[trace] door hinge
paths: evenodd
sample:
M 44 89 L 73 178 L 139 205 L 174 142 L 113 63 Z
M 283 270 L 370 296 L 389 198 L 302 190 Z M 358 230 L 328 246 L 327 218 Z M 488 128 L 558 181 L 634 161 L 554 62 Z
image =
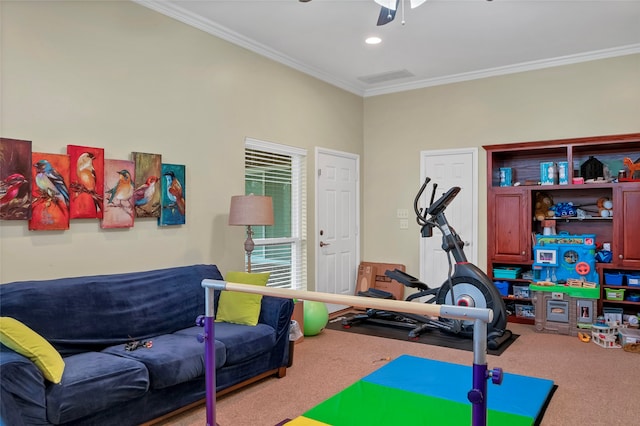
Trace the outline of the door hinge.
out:
M 321 175 L 321 173 L 322 169 L 318 169 L 317 174 L 319 178 Z

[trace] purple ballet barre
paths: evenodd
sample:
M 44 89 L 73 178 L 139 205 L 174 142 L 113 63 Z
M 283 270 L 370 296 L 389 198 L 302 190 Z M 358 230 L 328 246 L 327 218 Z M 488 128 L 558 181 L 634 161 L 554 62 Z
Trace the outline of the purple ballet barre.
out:
M 322 302 L 350 306 L 377 309 L 462 320 L 473 320 L 473 350 L 472 387 L 467 396 L 472 405 L 472 426 L 486 426 L 487 416 L 487 382 L 490 378 L 494 384 L 502 383 L 503 372 L 499 367 L 488 371 L 486 358 L 487 346 L 487 324 L 493 320 L 493 311 L 486 308 L 469 307 L 450 305 L 442 305 L 334 294 L 258 286 L 206 279 L 202 281 L 202 286 L 205 290 L 205 306 L 204 329 L 206 397 L 207 426 L 217 425 L 215 403 L 216 391 L 215 368 L 215 326 L 214 291 L 235 291 L 284 298 Z

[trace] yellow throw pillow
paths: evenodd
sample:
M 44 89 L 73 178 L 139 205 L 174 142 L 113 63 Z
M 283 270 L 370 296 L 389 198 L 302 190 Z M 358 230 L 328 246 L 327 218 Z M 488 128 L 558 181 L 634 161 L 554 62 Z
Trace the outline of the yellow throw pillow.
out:
M 216 314 L 216 322 L 224 322 L 255 326 L 258 322 L 261 306 L 262 295 L 230 291 L 221 291 Z M 232 283 L 246 284 L 266 286 L 270 273 L 268 272 L 262 273 L 228 272 L 226 276 L 226 281 Z
M 50 343 L 34 331 L 22 323 L 15 319 L 10 317 L 0 317 L 0 343 L 8 347 L 18 353 L 30 359 L 40 370 L 46 379 L 56 384 L 61 382 L 65 364 L 61 356 Z

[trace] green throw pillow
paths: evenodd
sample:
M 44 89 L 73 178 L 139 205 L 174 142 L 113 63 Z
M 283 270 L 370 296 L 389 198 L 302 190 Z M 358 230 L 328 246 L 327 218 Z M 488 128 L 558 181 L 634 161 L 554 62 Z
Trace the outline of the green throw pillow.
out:
M 216 321 L 255 326 L 258 322 L 261 306 L 262 295 L 230 291 L 221 291 L 216 314 Z M 230 283 L 249 284 L 253 285 L 266 286 L 270 274 L 269 272 L 263 273 L 227 272 L 226 281 Z
M 64 370 L 65 364 L 61 356 L 50 343 L 34 331 L 16 319 L 9 317 L 0 317 L 0 343 L 8 347 L 18 353 L 30 359 L 40 370 L 45 378 L 54 383 L 60 383 Z

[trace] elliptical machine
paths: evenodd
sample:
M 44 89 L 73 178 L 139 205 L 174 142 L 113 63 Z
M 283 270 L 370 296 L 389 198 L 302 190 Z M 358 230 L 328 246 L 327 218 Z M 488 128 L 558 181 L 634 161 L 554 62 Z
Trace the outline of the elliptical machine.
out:
M 452 187 L 436 201 L 434 201 L 437 184 L 433 184 L 429 207 L 425 209 L 419 208 L 419 201 L 431 179 L 427 177 L 414 200 L 414 208 L 417 222 L 421 227 L 421 234 L 423 238 L 433 237 L 433 228 L 439 229 L 442 234 L 442 248 L 447 254 L 449 269 L 447 280 L 438 288 L 431 288 L 416 278 L 400 270 L 386 271 L 385 275 L 409 287 L 421 290 L 407 297 L 407 302 L 424 297 L 430 297 L 425 303 L 433 303 L 485 308 L 492 309 L 494 314 L 492 322 L 487 324 L 487 348 L 496 349 L 511 337 L 512 333 L 506 329 L 507 319 L 506 309 L 503 299 L 491 280 L 482 270 L 468 261 L 463 249 L 464 243 L 447 221 L 444 211 L 460 191 L 460 187 Z M 366 313 L 343 319 L 342 326 L 348 328 L 359 323 L 367 321 L 377 322 L 409 328 L 409 340 L 416 340 L 424 332 L 434 328 L 465 338 L 473 338 L 474 320 L 465 321 L 442 318 L 432 318 L 420 315 L 372 309 L 367 309 Z M 370 289 L 361 295 L 388 298 L 391 294 Z M 451 257 L 456 261 L 452 263 Z

